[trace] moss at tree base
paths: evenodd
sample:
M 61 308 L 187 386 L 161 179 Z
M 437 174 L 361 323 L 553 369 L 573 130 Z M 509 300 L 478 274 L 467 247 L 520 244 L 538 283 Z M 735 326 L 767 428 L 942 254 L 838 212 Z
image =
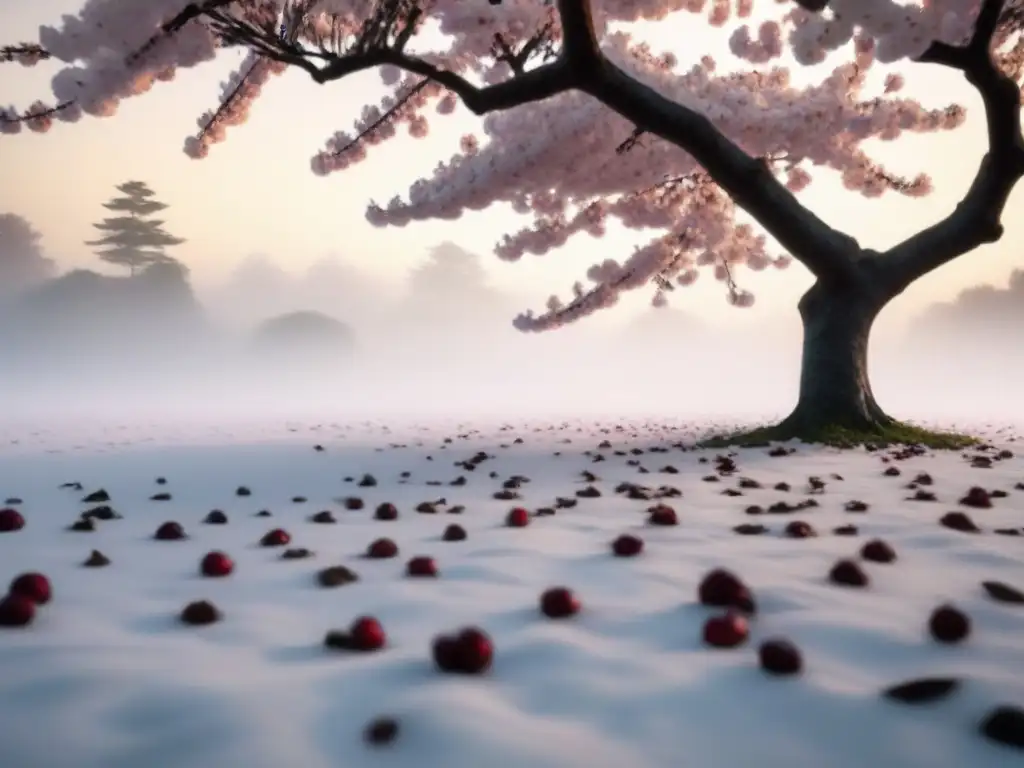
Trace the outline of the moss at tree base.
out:
M 866 429 L 855 429 L 839 426 L 824 425 L 815 427 L 801 427 L 786 420 L 777 425 L 765 426 L 707 438 L 698 443 L 698 447 L 707 448 L 746 447 L 763 447 L 772 442 L 795 440 L 811 444 L 819 444 L 840 448 L 852 448 L 867 445 L 882 447 L 894 445 L 920 445 L 939 450 L 957 450 L 976 445 L 982 441 L 974 437 L 958 433 L 934 431 L 909 423 L 894 421 Z

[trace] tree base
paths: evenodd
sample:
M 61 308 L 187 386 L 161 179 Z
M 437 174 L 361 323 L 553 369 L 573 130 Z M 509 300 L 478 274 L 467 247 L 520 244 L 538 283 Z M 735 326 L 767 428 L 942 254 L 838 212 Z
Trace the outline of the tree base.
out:
M 709 448 L 740 447 L 765 447 L 772 442 L 797 440 L 804 443 L 819 444 L 840 448 L 851 448 L 867 445 L 882 447 L 894 445 L 921 445 L 938 450 L 957 450 L 979 444 L 979 440 L 972 436 L 949 432 L 932 431 L 916 425 L 889 419 L 868 425 L 853 427 L 830 424 L 816 424 L 796 420 L 791 417 L 776 425 L 759 427 L 754 429 L 710 437 L 698 443 L 698 447 Z

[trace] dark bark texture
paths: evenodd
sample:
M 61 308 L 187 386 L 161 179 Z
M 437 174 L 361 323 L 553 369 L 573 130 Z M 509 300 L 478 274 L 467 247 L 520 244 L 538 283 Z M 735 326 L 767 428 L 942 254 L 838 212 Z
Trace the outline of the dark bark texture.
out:
M 875 400 L 868 374 L 868 349 L 871 328 L 885 302 L 862 292 L 825 287 L 817 283 L 799 302 L 804 334 L 798 405 L 781 426 L 784 431 L 796 434 L 813 434 L 825 429 L 836 428 L 866 432 L 876 431 L 894 423 Z

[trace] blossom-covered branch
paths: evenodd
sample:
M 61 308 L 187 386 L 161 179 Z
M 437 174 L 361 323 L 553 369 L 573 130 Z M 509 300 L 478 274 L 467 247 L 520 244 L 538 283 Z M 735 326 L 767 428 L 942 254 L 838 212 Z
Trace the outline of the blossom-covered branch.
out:
M 1024 139 L 1021 128 L 1021 92 L 1015 78 L 1019 77 L 1024 55 L 1018 38 L 1012 52 L 1016 54 L 1000 68 L 993 57 L 1024 29 L 1021 2 L 1009 3 L 1004 0 L 984 0 L 973 34 L 968 42 L 958 45 L 935 42 L 918 58 L 922 62 L 936 64 L 962 72 L 968 82 L 978 90 L 983 102 L 987 124 L 988 147 L 969 190 L 953 212 L 936 224 L 907 239 L 883 255 L 882 273 L 889 289 L 898 293 L 920 277 L 981 245 L 998 241 L 1003 233 L 1001 217 L 1010 194 L 1024 174 Z
M 506 260 L 551 252 L 579 232 L 599 237 L 611 220 L 652 237 L 622 264 L 605 258 L 586 275 L 595 288 L 578 287 L 575 300 L 518 323 L 529 330 L 552 327 L 616 302 L 620 292 L 656 283 L 660 302 L 668 285 L 688 285 L 705 266 L 722 279 L 734 304 L 750 305 L 733 278 L 739 265 L 756 270 L 800 259 L 823 284 L 864 288 L 882 273 L 865 270 L 866 253 L 854 239 L 824 223 L 796 198 L 820 168 L 839 174 L 847 188 L 862 195 L 927 195 L 932 184 L 925 173 L 903 177 L 871 160 L 870 139 L 894 140 L 908 133 L 953 130 L 964 123 L 965 109 L 953 103 L 933 110 L 901 95 L 900 73 L 886 72 L 882 89 L 871 93 L 867 77 L 885 63 L 925 61 L 962 69 L 985 95 L 989 124 L 1004 133 L 1024 64 L 1020 36 L 1021 0 L 992 3 L 975 0 L 934 0 L 917 6 L 894 0 L 802 0 L 798 3 L 761 0 L 345 0 L 155 0 L 126 7 L 122 0 L 91 0 L 78 15 L 41 31 L 38 47 L 14 46 L 5 60 L 26 63 L 48 56 L 66 65 L 52 81 L 56 107 L 37 103 L 26 113 L 0 112 L 0 130 L 48 129 L 53 121 L 114 114 L 119 103 L 172 79 L 178 69 L 210 61 L 224 47 L 241 46 L 250 54 L 222 89 L 220 106 L 199 119 L 199 132 L 185 143 L 188 154 L 199 159 L 246 117 L 269 78 L 295 67 L 323 85 L 374 68 L 391 91 L 379 106 L 365 107 L 352 132 L 338 132 L 312 160 L 313 171 L 323 175 L 346 169 L 392 138 L 403 123 L 414 138 L 429 135 L 429 107 L 446 116 L 460 103 L 484 119 L 482 134 L 463 136 L 459 152 L 399 198 L 367 209 L 368 220 L 383 227 L 433 218 L 450 219 L 501 202 L 535 218 L 533 225 L 499 242 L 496 252 Z M 892 287 L 997 234 L 981 225 L 985 210 L 999 210 L 1015 180 L 1016 153 L 994 149 L 962 207 L 945 221 L 888 253 L 888 281 Z M 732 53 L 756 66 L 753 71 L 722 74 L 707 55 L 684 65 L 674 52 L 657 53 L 625 32 L 630 23 L 686 13 L 703 13 L 714 27 L 736 22 L 730 41 Z M 818 82 L 794 87 L 787 67 L 772 65 L 788 50 L 802 64 L 818 63 L 844 48 L 851 57 Z M 770 256 L 767 236 L 736 217 L 744 210 L 786 253 Z M 976 53 L 987 24 L 994 55 L 982 62 Z M 690 180 L 676 190 L 648 191 L 666 177 Z M 432 50 L 417 33 L 429 23 L 441 36 Z M 755 7 L 765 20 L 755 29 L 746 23 Z

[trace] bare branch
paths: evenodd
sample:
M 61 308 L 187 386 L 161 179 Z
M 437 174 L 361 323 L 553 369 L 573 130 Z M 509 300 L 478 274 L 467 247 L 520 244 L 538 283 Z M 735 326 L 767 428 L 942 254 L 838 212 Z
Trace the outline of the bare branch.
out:
M 624 154 L 630 151 L 639 144 L 641 139 L 645 132 L 639 128 L 634 128 L 629 137 L 617 146 L 615 150 L 616 154 Z
M 540 52 L 545 61 L 555 57 L 555 53 L 553 49 L 551 33 L 553 29 L 553 24 L 549 22 L 528 39 L 517 52 L 500 34 L 495 34 L 492 52 L 496 61 L 506 63 L 517 76 L 525 73 L 525 66 L 533 55 Z
M 998 69 L 991 54 L 992 38 L 1003 16 L 1005 0 L 984 0 L 971 41 L 960 47 L 936 42 L 917 60 L 937 64 L 962 72 L 966 80 L 978 90 L 983 102 L 987 123 L 988 147 L 969 190 L 953 212 L 937 224 L 914 235 L 881 255 L 879 263 L 879 278 L 893 295 L 897 295 L 915 280 L 981 245 L 998 241 L 1004 232 L 1000 220 L 1010 194 L 1024 174 L 1024 140 L 1021 133 L 1020 88 L 1014 80 Z

